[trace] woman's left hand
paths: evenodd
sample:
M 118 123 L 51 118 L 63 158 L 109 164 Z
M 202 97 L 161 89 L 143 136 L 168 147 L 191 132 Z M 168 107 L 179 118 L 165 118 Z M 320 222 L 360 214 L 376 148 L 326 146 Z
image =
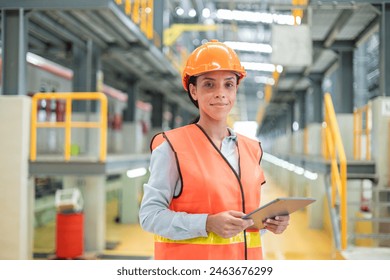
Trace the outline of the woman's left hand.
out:
M 265 228 L 266 229 L 276 234 L 280 234 L 283 233 L 289 224 L 290 217 L 289 215 L 285 215 L 283 216 L 277 216 L 273 219 L 269 218 L 264 222 Z

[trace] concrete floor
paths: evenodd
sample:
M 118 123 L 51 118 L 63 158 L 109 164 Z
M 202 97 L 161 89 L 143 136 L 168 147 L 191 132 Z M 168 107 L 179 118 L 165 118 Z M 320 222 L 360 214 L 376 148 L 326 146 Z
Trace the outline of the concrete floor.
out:
M 270 260 L 322 260 L 343 259 L 343 256 L 333 248 L 331 237 L 323 230 L 312 229 L 308 228 L 307 215 L 305 211 L 300 211 L 291 215 L 291 221 L 287 230 L 279 236 L 269 232 L 262 236 L 264 258 Z M 143 231 L 138 224 L 130 225 L 120 224 L 115 222 L 118 212 L 118 202 L 116 198 L 111 198 L 107 201 L 106 218 L 107 216 L 106 237 L 106 250 L 100 254 L 91 256 L 88 258 L 103 259 L 153 259 L 153 234 Z M 42 227 L 36 228 L 34 239 L 34 250 L 35 258 L 51 258 L 55 257 L 55 222 L 52 222 Z M 267 181 L 262 190 L 262 201 L 267 202 L 277 197 L 286 195 L 276 183 L 268 176 Z

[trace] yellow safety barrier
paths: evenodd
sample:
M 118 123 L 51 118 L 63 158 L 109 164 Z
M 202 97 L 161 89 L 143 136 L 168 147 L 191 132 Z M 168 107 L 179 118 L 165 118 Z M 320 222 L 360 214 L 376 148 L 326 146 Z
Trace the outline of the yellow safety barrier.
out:
M 101 161 L 105 161 L 107 148 L 107 98 L 104 93 L 96 92 L 71 92 L 69 93 L 37 93 L 33 95 L 32 100 L 31 132 L 30 153 L 30 160 L 35 162 L 37 155 L 36 147 L 37 141 L 37 128 L 65 128 L 64 154 L 65 161 L 69 161 L 71 154 L 71 128 L 96 128 L 100 129 L 100 136 L 99 159 Z M 72 122 L 72 100 L 97 100 L 101 102 L 100 118 L 100 122 Z M 65 121 L 53 122 L 37 122 L 37 115 L 38 101 L 43 99 L 48 100 L 65 100 Z
M 292 14 L 294 17 L 294 25 L 298 25 L 301 23 L 296 20 L 298 20 L 298 16 L 302 21 L 304 14 L 304 12 L 303 7 L 304 9 L 307 5 L 308 4 L 308 0 L 293 0 L 291 1 L 294 8 L 292 10 Z
M 163 45 L 166 46 L 172 46 L 180 36 L 183 32 L 196 31 L 214 31 L 218 29 L 217 25 L 192 24 L 172 24 L 170 27 L 164 30 L 163 39 Z
M 325 109 L 325 140 L 331 162 L 331 185 L 332 207 L 335 208 L 337 193 L 340 200 L 340 210 L 341 232 L 341 246 L 344 251 L 347 247 L 347 162 L 338 124 L 337 121 L 330 93 L 326 93 L 324 97 Z M 337 158 L 340 160 L 338 164 Z
M 145 35 L 148 39 L 152 40 L 154 35 L 153 18 L 153 8 L 154 0 L 115 0 L 115 3 L 119 6 L 123 6 L 123 9 L 126 15 L 131 16 L 132 21 L 138 25 L 141 30 Z
M 363 158 L 361 158 L 361 143 L 364 135 L 366 139 L 366 160 L 371 160 L 371 132 L 372 124 L 371 111 L 371 107 L 368 103 L 367 105 L 360 108 L 355 109 L 353 117 L 354 123 L 353 128 L 354 126 L 353 149 L 353 155 L 355 160 L 359 160 Z M 365 129 L 363 129 L 363 125 L 364 115 L 365 117 Z

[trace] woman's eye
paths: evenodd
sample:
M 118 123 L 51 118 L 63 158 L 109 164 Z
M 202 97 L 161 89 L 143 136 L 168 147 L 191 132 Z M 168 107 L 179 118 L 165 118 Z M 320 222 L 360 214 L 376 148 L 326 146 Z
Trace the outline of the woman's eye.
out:
M 208 82 L 203 85 L 206 87 L 211 87 L 214 85 L 212 83 Z
M 235 85 L 232 83 L 228 83 L 227 82 L 226 87 L 233 87 Z

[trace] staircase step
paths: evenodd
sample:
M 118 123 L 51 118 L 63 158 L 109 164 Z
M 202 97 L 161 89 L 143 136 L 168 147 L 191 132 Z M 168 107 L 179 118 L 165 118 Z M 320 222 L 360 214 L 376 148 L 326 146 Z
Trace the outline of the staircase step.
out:
M 343 257 L 347 260 L 389 260 L 390 258 L 390 248 L 386 247 L 347 247 L 349 248 L 345 250 L 340 252 Z
M 387 233 L 380 234 L 376 233 L 372 233 L 370 234 L 351 234 L 351 237 L 358 239 L 377 239 L 386 240 L 390 240 L 390 233 L 385 234 Z
M 376 174 L 366 173 L 347 173 L 347 179 L 354 180 L 354 179 L 359 180 L 367 179 L 369 180 L 376 181 L 378 180 L 378 176 Z
M 371 201 L 363 203 L 365 204 L 366 204 L 370 206 L 370 207 L 383 206 L 390 206 L 390 202 L 374 202 Z M 351 205 L 361 205 L 362 203 L 361 201 L 351 201 L 353 202 L 349 202 L 346 204 Z
M 356 222 L 357 221 L 370 221 L 375 222 L 390 223 L 390 217 L 379 217 L 365 218 L 361 217 L 363 218 L 353 218 L 349 219 Z

